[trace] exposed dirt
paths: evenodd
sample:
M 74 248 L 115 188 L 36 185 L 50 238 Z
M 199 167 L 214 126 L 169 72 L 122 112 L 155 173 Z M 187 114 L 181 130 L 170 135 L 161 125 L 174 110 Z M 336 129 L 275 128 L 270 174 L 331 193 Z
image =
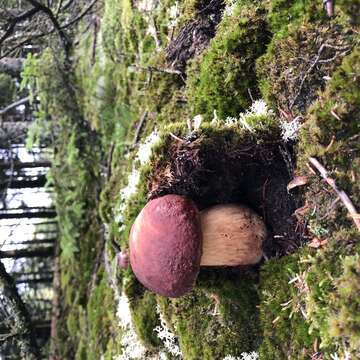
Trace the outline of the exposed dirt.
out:
M 188 196 L 195 201 L 200 209 L 223 203 L 241 203 L 247 205 L 259 213 L 265 221 L 269 230 L 269 236 L 265 246 L 265 253 L 268 257 L 285 255 L 292 252 L 298 248 L 302 241 L 303 228 L 294 215 L 294 211 L 301 206 L 301 201 L 287 192 L 286 186 L 292 178 L 292 171 L 291 166 L 293 159 L 290 149 L 286 149 L 283 144 L 276 142 L 257 144 L 251 141 L 235 145 L 230 141 L 220 139 L 216 140 L 200 137 L 183 141 L 172 140 L 168 147 L 166 157 L 167 161 L 158 162 L 155 172 L 155 176 L 150 184 L 150 199 L 170 193 Z
M 216 27 L 220 21 L 222 16 L 222 11 L 225 5 L 223 0 L 212 0 L 209 2 L 205 1 L 199 3 L 203 5 L 198 11 L 198 16 L 193 20 L 185 24 L 179 31 L 177 35 L 169 44 L 166 50 L 166 59 L 168 66 L 180 71 L 184 72 L 187 64 L 188 60 L 198 55 L 205 50 L 209 43 L 210 39 L 214 37 L 216 32 Z

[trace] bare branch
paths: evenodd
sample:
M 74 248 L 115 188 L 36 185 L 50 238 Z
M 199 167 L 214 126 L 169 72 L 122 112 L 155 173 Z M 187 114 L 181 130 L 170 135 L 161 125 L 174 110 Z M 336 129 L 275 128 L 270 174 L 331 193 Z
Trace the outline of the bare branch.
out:
M 3 109 L 0 109 L 0 120 L 2 116 L 11 110 L 21 105 L 28 103 L 30 100 L 30 96 L 23 98 L 9 105 Z
M 7 28 L 4 34 L 0 39 L 0 45 L 12 34 L 15 28 L 16 24 L 25 20 L 32 17 L 34 15 L 40 11 L 40 8 L 37 6 L 33 8 L 16 17 L 12 19 L 8 22 Z
M 67 53 L 70 47 L 71 43 L 71 41 L 70 40 L 59 24 L 58 20 L 53 13 L 51 9 L 38 2 L 37 0 L 27 0 L 28 2 L 41 11 L 46 14 L 52 23 L 55 29 L 58 33 L 63 44 L 65 50 Z
M 141 117 L 137 126 L 134 137 L 133 142 L 133 146 L 135 146 L 139 140 L 140 133 L 144 123 L 146 120 L 148 115 L 148 111 L 144 111 L 144 112 Z

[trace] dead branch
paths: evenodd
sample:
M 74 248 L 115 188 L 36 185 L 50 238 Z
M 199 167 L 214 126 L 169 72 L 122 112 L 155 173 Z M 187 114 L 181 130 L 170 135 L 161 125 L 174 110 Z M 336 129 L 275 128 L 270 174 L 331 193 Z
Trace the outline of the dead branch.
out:
M 146 120 L 148 115 L 148 111 L 144 111 L 137 125 L 134 137 L 133 144 L 131 145 L 135 146 L 138 143 L 141 130 Z
M 360 216 L 348 195 L 342 190 L 338 188 L 336 184 L 334 179 L 330 178 L 326 169 L 322 166 L 318 160 L 312 157 L 309 157 L 309 162 L 318 170 L 320 174 L 327 183 L 331 186 L 345 206 L 349 212 L 349 213 L 355 224 L 358 231 L 360 232 Z
M 21 105 L 28 103 L 30 100 L 30 96 L 25 97 L 13 103 L 2 109 L 0 109 L 0 120 L 2 116 L 11 110 Z

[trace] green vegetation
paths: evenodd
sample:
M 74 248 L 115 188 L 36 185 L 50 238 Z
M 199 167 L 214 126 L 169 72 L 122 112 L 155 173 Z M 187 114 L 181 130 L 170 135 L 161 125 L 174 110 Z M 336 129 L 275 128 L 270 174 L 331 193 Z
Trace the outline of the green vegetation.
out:
M 133 326 L 142 345 L 153 355 L 166 350 L 154 329 L 164 323 L 176 337 L 184 359 L 222 359 L 227 355 L 240 357 L 243 352 L 257 351 L 261 359 L 308 359 L 318 352 L 326 360 L 349 353 L 355 358 L 359 357 L 359 236 L 346 209 L 318 175 L 312 175 L 303 189 L 286 190 L 286 186 L 295 175 L 310 175 L 307 165 L 309 156 L 316 157 L 357 206 L 360 202 L 359 118 L 360 100 L 358 88 L 360 65 L 357 31 L 343 0 L 336 9 L 337 16 L 329 21 L 319 2 L 274 0 L 264 2 L 237 1 L 221 20 L 215 36 L 204 51 L 190 61 L 184 74 L 172 73 L 166 59 L 166 47 L 183 25 L 201 13 L 204 1 L 181 1 L 179 21 L 173 25 L 170 10 L 177 2 L 169 0 L 145 12 L 139 3 L 125 0 L 106 0 L 96 32 L 87 32 L 79 38 L 79 47 L 75 50 L 73 69 L 65 69 L 49 50 L 39 58 L 30 58 L 24 73 L 26 80 L 42 98 L 37 123 L 31 133 L 29 144 L 41 137 L 56 134 L 53 144 L 56 154 L 50 180 L 55 186 L 59 225 L 61 230 L 61 291 L 63 320 L 58 325 L 57 345 L 62 359 L 114 359 L 127 351 L 124 341 L 129 330 L 120 326 L 116 311 L 119 294 L 129 298 Z M 168 193 L 188 195 L 202 208 L 219 203 L 244 202 L 264 216 L 273 238 L 266 244 L 269 260 L 247 269 L 207 268 L 201 269 L 195 290 L 180 299 L 163 299 L 143 288 L 130 269 L 119 269 L 111 275 L 102 262 L 104 250 L 112 265 L 116 262 L 114 250 L 108 244 L 115 242 L 126 250 L 131 226 L 148 199 Z M 288 123 L 297 115 L 302 115 L 303 121 L 297 144 L 285 143 L 281 136 L 283 113 L 289 113 Z M 248 108 L 261 95 L 274 110 Z M 306 244 L 316 237 L 326 244 L 311 250 Z M 197 130 L 190 118 L 198 114 L 205 116 Z M 115 282 L 119 293 L 115 294 L 109 284 Z

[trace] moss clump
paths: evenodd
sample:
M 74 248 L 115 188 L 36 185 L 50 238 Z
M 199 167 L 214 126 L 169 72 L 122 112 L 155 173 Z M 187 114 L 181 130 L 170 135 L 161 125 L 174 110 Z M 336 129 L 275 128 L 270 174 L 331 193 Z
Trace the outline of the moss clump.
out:
M 274 37 L 268 48 L 267 53 L 257 61 L 257 71 L 262 95 L 266 101 L 274 107 L 297 114 L 306 112 L 310 105 L 316 100 L 318 91 L 325 88 L 326 80 L 341 62 L 344 56 L 351 51 L 353 43 L 353 33 L 348 24 L 341 21 L 327 22 L 313 21 L 306 18 L 302 23 L 295 22 L 288 27 L 286 32 L 278 32 Z
M 289 24 L 296 22 L 300 22 L 302 19 L 306 18 L 311 21 L 322 20 L 326 20 L 327 16 L 320 2 L 314 2 L 310 0 L 270 0 L 265 2 L 265 5 L 268 11 L 268 18 L 271 30 L 274 34 L 287 33 Z
M 156 295 L 149 291 L 143 289 L 134 282 L 132 282 L 132 286 L 138 286 L 138 294 L 131 293 L 129 287 L 127 288 L 126 293 L 130 300 L 133 324 L 138 335 L 141 340 L 148 349 L 154 350 L 160 347 L 160 341 L 154 329 L 161 324 L 156 309 L 157 302 L 156 301 Z
M 303 314 L 305 314 L 305 293 L 306 289 L 305 285 L 301 288 L 299 283 L 290 283 L 288 282 L 297 276 L 301 278 L 303 269 L 299 261 L 299 255 L 297 254 L 278 259 L 274 259 L 265 263 L 261 268 L 259 289 L 260 295 L 260 319 L 263 332 L 263 341 L 259 350 L 260 359 L 268 360 L 277 359 L 309 359 L 313 352 L 313 344 L 317 337 L 316 331 L 309 335 L 309 326 Z
M 308 289 L 305 300 L 307 315 L 307 320 L 310 325 L 310 331 L 319 333 L 319 348 L 326 353 L 336 353 L 343 355 L 347 351 L 355 358 L 359 356 L 359 331 L 358 302 L 351 296 L 345 294 L 350 291 L 355 297 L 359 290 L 357 285 L 358 279 L 358 270 L 354 264 L 354 260 L 358 258 L 360 248 L 358 243 L 360 239 L 358 233 L 343 229 L 333 233 L 328 239 L 328 246 L 302 259 L 306 266 L 305 278 Z
M 202 270 L 199 276 L 197 288 L 189 294 L 178 299 L 169 299 L 158 297 L 160 307 L 170 327 L 178 337 L 180 348 L 184 358 L 189 360 L 202 359 L 221 359 L 228 355 L 239 356 L 243 352 L 251 352 L 257 348 L 261 339 L 261 333 L 258 322 L 256 279 L 254 272 L 242 272 L 223 270 Z
M 331 339 L 345 339 L 349 349 L 355 357 L 360 357 L 360 254 L 358 253 L 352 256 L 347 256 L 341 259 L 342 264 L 342 273 L 335 283 L 336 291 L 333 302 L 333 313 L 329 320 L 329 334 Z
M 236 116 L 251 104 L 249 90 L 256 99 L 258 92 L 255 71 L 255 63 L 257 58 L 264 53 L 269 34 L 265 18 L 265 10 L 256 2 L 251 5 L 238 5 L 231 16 L 225 16 L 220 24 L 215 38 L 211 40 L 208 50 L 194 60 L 188 70 L 187 91 L 190 106 L 193 114 L 204 114 L 209 121 L 213 116 L 213 111 L 216 110 L 218 115 L 223 118 L 227 116 Z

